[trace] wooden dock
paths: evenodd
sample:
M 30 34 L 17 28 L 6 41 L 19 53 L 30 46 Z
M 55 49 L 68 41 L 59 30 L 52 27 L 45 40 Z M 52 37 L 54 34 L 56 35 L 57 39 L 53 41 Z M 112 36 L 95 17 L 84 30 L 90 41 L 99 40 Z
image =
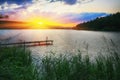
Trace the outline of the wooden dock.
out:
M 42 41 L 31 41 L 25 42 L 27 41 L 22 42 L 10 43 L 0 44 L 0 46 L 25 46 L 29 47 L 34 46 L 44 46 L 53 45 L 53 40 L 46 40 Z

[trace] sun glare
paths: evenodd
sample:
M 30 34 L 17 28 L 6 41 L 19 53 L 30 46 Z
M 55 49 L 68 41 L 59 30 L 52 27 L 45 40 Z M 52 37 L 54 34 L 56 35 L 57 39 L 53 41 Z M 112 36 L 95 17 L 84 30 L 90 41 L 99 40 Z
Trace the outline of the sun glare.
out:
M 38 24 L 42 25 L 44 23 L 42 22 L 38 22 Z
M 30 28 L 41 29 L 46 29 L 57 28 L 61 28 L 59 27 L 64 28 L 71 28 L 69 27 L 75 25 L 72 23 L 67 24 L 66 22 L 66 24 L 64 23 L 59 22 L 57 21 L 44 18 L 31 18 L 33 19 L 28 19 L 29 24 Z
M 33 27 L 32 28 L 47 29 L 51 28 L 51 26 L 55 26 L 56 24 L 56 22 L 54 22 L 51 20 L 50 20 L 43 18 L 40 19 L 36 18 L 31 18 L 33 19 L 28 19 L 29 25 Z
M 41 19 L 34 18 L 32 19 L 28 19 L 28 23 L 31 28 L 40 29 L 45 29 L 50 27 L 46 26 L 46 22 L 45 21 Z

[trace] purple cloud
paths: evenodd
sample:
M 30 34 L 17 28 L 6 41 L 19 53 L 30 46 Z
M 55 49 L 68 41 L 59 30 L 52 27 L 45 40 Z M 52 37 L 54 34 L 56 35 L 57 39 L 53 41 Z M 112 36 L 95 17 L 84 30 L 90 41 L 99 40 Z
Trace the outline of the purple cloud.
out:
M 21 4 L 31 2 L 33 0 L 0 0 L 0 4 L 2 4 L 6 2 L 10 4 L 14 3 L 17 4 Z
M 73 5 L 77 3 L 81 4 L 82 3 L 86 3 L 94 1 L 95 0 L 46 0 L 48 1 L 52 3 L 52 2 L 56 2 L 59 1 L 64 2 L 64 3 L 69 5 Z
M 104 13 L 96 13 L 90 12 L 92 13 L 87 13 L 73 14 L 69 14 L 62 17 L 65 18 L 66 18 L 73 22 L 84 22 L 92 20 L 97 18 L 98 17 L 103 17 L 108 15 L 110 14 Z

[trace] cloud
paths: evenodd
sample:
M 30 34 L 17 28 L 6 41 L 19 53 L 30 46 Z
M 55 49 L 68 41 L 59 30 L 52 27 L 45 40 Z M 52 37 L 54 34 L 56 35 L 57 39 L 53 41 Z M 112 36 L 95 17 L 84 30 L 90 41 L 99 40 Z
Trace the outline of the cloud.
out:
M 95 0 L 63 0 L 66 4 L 73 5 L 78 3 L 79 4 L 88 3 L 93 1 Z
M 76 4 L 78 0 L 48 0 L 50 3 L 55 2 L 56 2 L 60 1 L 70 5 Z
M 103 17 L 108 15 L 110 14 L 104 13 L 96 13 L 90 12 L 92 13 L 86 13 L 72 14 L 68 14 L 61 17 L 68 19 L 66 20 L 68 20 L 72 22 L 80 23 L 92 20 L 97 18 L 98 17 Z
M 77 0 L 64 0 L 64 2 L 71 5 L 76 4 Z
M 75 15 L 75 16 L 73 20 L 78 21 L 80 20 L 84 22 L 85 21 L 89 21 L 97 18 L 98 17 L 103 17 L 109 15 L 106 13 L 80 13 L 82 14 Z
M 0 4 L 4 4 L 6 2 L 10 4 L 14 4 L 12 3 L 16 4 L 20 4 L 18 5 L 25 3 L 31 2 L 33 0 L 0 0 Z
M 27 20 L 32 17 L 33 18 L 45 18 L 55 21 L 65 24 L 68 23 L 78 23 L 91 20 L 92 19 L 96 19 L 94 18 L 99 17 L 107 15 L 106 13 L 81 13 L 80 5 L 76 3 L 86 3 L 94 0 L 62 0 L 63 1 L 65 1 L 61 3 L 61 1 L 61 0 L 54 0 L 56 1 L 52 0 L 32 0 L 31 2 L 23 5 L 23 4 L 10 3 L 6 2 L 4 4 L 0 5 L 0 12 L 9 14 L 11 20 L 20 20 L 24 21 Z
M 106 14 L 99 13 L 101 14 L 95 13 L 82 13 L 78 10 L 80 10 L 79 7 L 81 6 L 75 3 L 79 3 L 77 2 L 81 3 L 85 3 L 93 0 L 57 0 L 59 1 L 55 0 L 32 0 L 31 3 L 26 4 L 22 5 L 24 4 L 19 4 L 13 3 L 9 4 L 8 2 L 3 3 L 5 4 L 0 5 L 0 12 L 10 14 L 10 18 L 20 20 L 24 20 L 30 18 L 31 16 L 34 17 L 43 17 L 43 16 L 48 18 L 52 18 L 54 20 L 58 20 L 62 22 L 63 21 L 69 22 L 70 21 L 74 22 L 77 21 L 75 22 L 85 21 L 96 18 L 96 17 L 101 16 Z M 63 1 L 66 3 L 61 3 L 61 1 Z M 19 0 L 14 0 L 17 1 Z M 74 4 L 76 5 L 73 5 Z
M 51 3 L 56 2 L 64 2 L 65 4 L 72 5 L 79 3 L 79 4 L 86 3 L 93 1 L 95 0 L 45 0 L 48 1 Z M 40 1 L 40 0 L 36 0 L 38 1 Z M 35 1 L 37 1 L 35 0 L 33 0 Z
M 13 11 L 17 10 L 16 13 L 18 10 L 16 9 L 25 8 L 26 6 L 26 10 L 29 11 L 33 12 L 33 13 L 37 11 L 38 13 L 41 12 L 49 12 L 64 13 L 74 13 L 78 12 L 78 8 L 81 6 L 76 4 L 77 3 L 79 3 L 93 1 L 91 0 L 12 0 L 12 1 L 10 0 L 6 0 L 2 2 L 4 2 L 4 3 L 0 5 L 0 12 Z M 28 3 L 23 3 L 26 1 Z M 17 3 L 21 3 L 22 4 L 17 4 Z M 9 2 L 11 1 L 11 3 Z
M 49 3 L 53 3 L 57 2 L 64 3 L 70 5 L 74 5 L 78 3 L 81 4 L 91 2 L 95 0 L 32 0 L 32 2 L 36 2 L 40 3 L 44 1 L 48 2 Z
M 3 14 L 11 16 L 11 15 L 15 15 L 21 13 L 21 10 L 22 11 L 26 11 L 26 10 L 30 4 L 23 5 L 21 4 L 22 5 L 13 3 L 9 4 L 8 2 L 3 3 L 5 4 L 0 5 L 0 14 Z M 21 14 L 21 15 L 22 15 L 23 14 Z

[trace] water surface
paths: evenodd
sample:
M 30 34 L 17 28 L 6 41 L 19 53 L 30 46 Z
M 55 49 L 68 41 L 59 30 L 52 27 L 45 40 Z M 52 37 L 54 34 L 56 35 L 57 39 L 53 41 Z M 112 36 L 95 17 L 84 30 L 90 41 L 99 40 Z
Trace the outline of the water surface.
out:
M 28 41 L 32 41 L 45 40 L 47 36 L 49 38 L 47 39 L 54 40 L 54 45 L 48 46 L 39 46 L 31 47 L 29 48 L 34 56 L 41 56 L 47 54 L 51 53 L 50 52 L 66 54 L 76 54 L 80 49 L 83 54 L 86 53 L 88 53 L 92 56 L 97 53 L 102 52 L 106 53 L 108 49 L 109 46 L 112 50 L 116 45 L 119 49 L 120 47 L 120 32 L 108 32 L 92 31 L 70 30 L 0 30 L 0 39 L 1 41 L 5 42 L 7 41 L 8 43 L 13 42 Z M 111 43 L 111 41 L 115 43 L 115 46 Z M 8 40 L 4 40 L 5 39 L 7 39 L 8 37 Z

